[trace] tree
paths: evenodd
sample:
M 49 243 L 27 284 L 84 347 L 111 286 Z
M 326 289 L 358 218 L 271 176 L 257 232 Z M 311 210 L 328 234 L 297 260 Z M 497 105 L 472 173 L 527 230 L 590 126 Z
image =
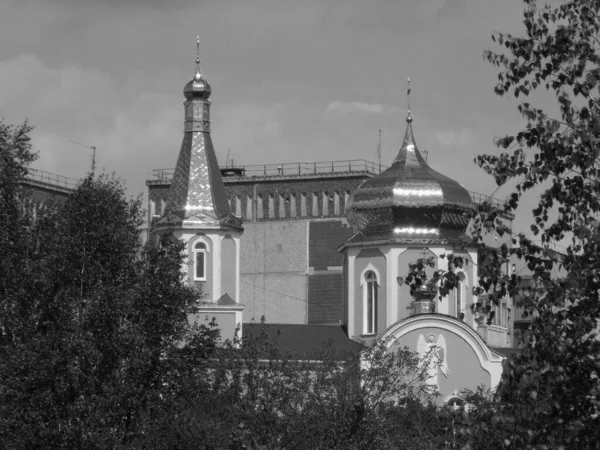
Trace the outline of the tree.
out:
M 600 3 L 596 0 L 571 0 L 555 8 L 547 5 L 539 7 L 535 1 L 526 0 L 524 13 L 525 37 L 516 37 L 496 32 L 492 38 L 507 49 L 505 53 L 485 52 L 489 61 L 501 68 L 495 90 L 498 95 L 511 93 L 516 97 L 529 97 L 535 90 L 544 89 L 557 99 L 558 117 L 545 112 L 525 100 L 517 108 L 528 123 L 516 136 L 505 136 L 496 143 L 507 151 L 498 156 L 490 155 L 477 157 L 478 164 L 494 176 L 499 185 L 512 178 L 519 181 L 507 207 L 514 210 L 523 194 L 537 186 L 546 187 L 533 214 L 532 232 L 541 238 L 541 246 L 522 234 L 514 239 L 519 246 L 507 253 L 522 256 L 534 274 L 534 287 L 544 294 L 522 298 L 523 307 L 540 315 L 532 321 L 532 340 L 526 350 L 508 363 L 498 394 L 502 412 L 499 417 L 510 421 L 514 437 L 507 437 L 507 443 L 516 447 L 591 448 L 596 446 L 599 437 L 598 426 L 600 347 L 597 338 L 597 321 L 600 316 L 598 265 L 600 193 L 599 176 L 600 111 L 598 100 L 600 73 L 599 37 L 600 25 Z M 558 261 L 548 245 L 569 238 L 565 261 Z M 570 275 L 565 280 L 551 280 L 551 269 L 561 262 Z M 504 279 L 503 283 L 516 293 L 516 279 Z M 482 218 L 494 221 L 494 213 L 485 212 Z
M 519 305 L 533 316 L 530 341 L 522 353 L 508 360 L 494 402 L 481 405 L 470 420 L 473 428 L 504 430 L 503 445 L 513 448 L 596 448 L 599 436 L 599 397 L 600 343 L 597 339 L 598 320 L 600 316 L 598 258 L 600 254 L 599 211 L 600 111 L 598 101 L 600 74 L 600 2 L 596 0 L 569 0 L 558 6 L 539 5 L 533 0 L 524 0 L 524 37 L 495 32 L 491 38 L 505 49 L 503 53 L 485 52 L 488 61 L 500 68 L 495 92 L 499 95 L 511 94 L 525 99 L 517 108 L 527 123 L 519 133 L 497 139 L 497 145 L 504 151 L 499 155 L 484 155 L 476 157 L 476 163 L 495 178 L 499 186 L 513 179 L 517 185 L 505 205 L 505 211 L 516 212 L 521 197 L 537 186 L 544 189 L 532 214 L 531 230 L 541 241 L 528 238 L 524 233 L 512 236 L 513 245 L 491 250 L 480 243 L 483 232 L 509 233 L 498 219 L 499 212 L 488 203 L 481 205 L 475 220 L 475 242 L 480 246 L 480 289 L 491 293 L 493 302 L 508 293 L 519 299 Z M 502 274 L 500 264 L 513 257 L 522 258 L 533 273 L 532 295 L 518 296 L 518 276 Z M 545 112 L 527 100 L 534 92 L 544 89 L 557 100 L 557 114 Z M 564 258 L 558 258 L 551 245 L 569 239 Z M 552 279 L 551 271 L 562 264 L 569 275 L 563 279 Z
M 31 151 L 29 133 L 32 128 L 26 123 L 20 126 L 12 126 L 0 121 L 0 253 L 1 257 L 0 272 L 0 298 L 4 299 L 0 307 L 0 341 L 11 340 L 13 330 L 18 327 L 15 315 L 10 313 L 18 310 L 18 305 L 11 303 L 14 299 L 23 294 L 29 284 L 29 279 L 24 276 L 31 260 L 30 255 L 33 251 L 32 245 L 34 241 L 35 232 L 29 212 L 24 206 L 27 198 L 22 188 L 21 181 L 26 175 L 28 165 L 36 159 L 37 155 Z
M 187 316 L 194 313 L 199 292 L 185 284 L 181 266 L 183 262 L 183 243 L 163 235 L 145 247 L 141 245 L 139 228 L 143 217 L 140 200 L 126 198 L 122 183 L 112 176 L 86 177 L 62 207 L 33 216 L 21 184 L 28 165 L 35 157 L 30 148 L 27 126 L 13 127 L 2 125 L 0 147 L 3 162 L 0 185 L 0 198 L 3 203 L 0 227 L 0 248 L 2 254 L 0 293 L 0 439 L 7 448 L 104 448 L 127 447 L 143 430 L 142 416 L 145 410 L 160 403 L 159 399 L 170 390 L 183 386 L 182 380 L 204 370 L 203 363 L 214 350 L 219 335 L 212 327 L 191 327 Z
M 534 0 L 524 0 L 524 37 L 495 32 L 491 38 L 505 50 L 499 52 L 485 51 L 485 59 L 500 68 L 495 93 L 524 99 L 517 108 L 527 123 L 520 132 L 497 139 L 500 155 L 480 155 L 474 161 L 501 185 L 511 181 L 517 185 L 506 201 L 504 212 L 516 213 L 521 197 L 538 187 L 544 189 L 532 213 L 531 231 L 537 238 L 532 240 L 524 233 L 512 235 L 512 247 L 488 248 L 481 242 L 484 233 L 510 233 L 499 219 L 501 212 L 488 203 L 481 204 L 474 218 L 473 239 L 479 250 L 479 284 L 474 293 L 488 293 L 492 304 L 509 293 L 532 319 L 530 340 L 524 351 L 508 360 L 494 402 L 482 401 L 468 420 L 472 431 L 500 430 L 501 444 L 513 448 L 596 448 L 600 432 L 599 399 L 600 342 L 597 333 L 600 314 L 599 291 L 600 223 L 597 218 L 600 211 L 600 107 L 599 103 L 600 59 L 600 0 L 567 0 L 558 6 L 540 5 Z M 521 258 L 533 273 L 532 285 L 520 296 L 518 275 L 503 273 L 501 265 L 512 258 Z M 556 113 L 542 110 L 527 98 L 544 89 L 556 99 Z M 448 271 L 438 275 L 440 295 L 455 287 L 456 275 L 450 265 Z M 414 285 L 427 282 L 416 264 L 408 281 Z M 551 270 L 563 266 L 569 275 L 562 279 L 553 279 Z M 552 245 L 569 241 L 563 257 L 552 250 Z
M 135 444 L 141 447 L 151 445 L 156 448 L 190 448 L 201 442 L 208 448 L 253 449 L 276 448 L 300 449 L 309 448 L 341 448 L 350 449 L 373 448 L 412 448 L 435 449 L 442 448 L 452 440 L 452 417 L 446 410 L 440 411 L 434 403 L 435 396 L 425 386 L 426 375 L 417 356 L 405 348 L 398 348 L 391 352 L 381 344 L 360 355 L 340 355 L 327 346 L 322 347 L 318 361 L 304 361 L 281 352 L 274 337 L 273 341 L 264 331 L 256 335 L 245 335 L 240 347 L 231 346 L 219 349 L 204 380 L 192 380 L 185 398 L 175 396 L 162 403 L 170 412 L 155 416 L 147 431 Z M 466 442 L 456 429 L 456 443 Z M 186 418 L 174 423 L 172 417 Z

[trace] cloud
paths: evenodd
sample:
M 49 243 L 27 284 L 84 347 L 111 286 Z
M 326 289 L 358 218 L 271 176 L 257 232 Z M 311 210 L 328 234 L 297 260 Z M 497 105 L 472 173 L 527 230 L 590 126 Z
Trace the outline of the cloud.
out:
M 35 56 L 26 54 L 0 62 L 0 115 L 7 123 L 21 123 L 26 117 L 35 128 L 32 134 L 32 146 L 41 156 L 35 164 L 36 168 L 75 178 L 83 176 L 90 167 L 90 150 L 69 142 L 74 141 L 96 147 L 97 168 L 105 168 L 133 181 L 132 175 L 147 173 L 153 168 L 171 165 L 176 157 L 182 133 L 183 109 L 171 96 L 154 92 L 150 87 L 154 84 L 149 74 L 147 84 L 136 83 L 137 89 L 122 89 L 132 83 L 118 83 L 113 77 L 99 69 L 91 69 L 70 65 L 54 68 L 46 66 Z
M 438 141 L 443 145 L 448 146 L 464 146 L 470 143 L 473 139 L 473 134 L 471 130 L 467 128 L 463 128 L 456 130 L 443 130 L 436 133 L 436 137 Z
M 326 111 L 327 111 L 344 115 L 353 114 L 382 114 L 389 110 L 384 105 L 378 104 L 372 104 L 360 102 L 349 102 L 333 101 L 327 106 Z M 394 112 L 395 108 L 390 108 L 390 112 Z
M 269 103 L 265 104 L 245 102 L 219 105 L 217 110 L 212 112 L 212 134 L 220 165 L 225 165 L 226 154 L 230 149 L 230 157 L 242 164 L 253 164 L 271 161 L 287 151 L 289 145 L 283 134 L 283 126 L 288 108 L 284 103 Z
M 467 8 L 467 0 L 445 0 L 444 4 L 440 8 L 437 13 L 437 17 L 461 17 L 465 12 Z

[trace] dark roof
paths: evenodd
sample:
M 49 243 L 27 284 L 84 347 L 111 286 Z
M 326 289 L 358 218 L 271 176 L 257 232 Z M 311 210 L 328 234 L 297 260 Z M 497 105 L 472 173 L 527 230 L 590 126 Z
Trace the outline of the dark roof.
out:
M 258 336 L 264 331 L 277 348 L 284 356 L 289 355 L 292 359 L 321 360 L 325 355 L 341 359 L 346 359 L 364 349 L 363 346 L 349 339 L 341 325 L 317 325 L 295 324 L 275 324 L 245 323 L 241 326 L 244 339 L 252 334 Z

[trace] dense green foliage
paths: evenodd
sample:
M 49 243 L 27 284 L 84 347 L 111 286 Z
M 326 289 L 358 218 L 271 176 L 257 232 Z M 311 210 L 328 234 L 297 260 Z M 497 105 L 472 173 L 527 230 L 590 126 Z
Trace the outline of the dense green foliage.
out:
M 139 200 L 127 200 L 121 183 L 110 176 L 86 177 L 64 204 L 35 212 L 20 182 L 35 157 L 29 146 L 28 127 L 9 127 L 2 124 L 0 147 L 1 165 L 0 268 L 0 435 L 5 448 L 107 448 L 128 442 L 130 435 L 136 435 L 140 412 L 152 397 L 160 394 L 174 367 L 204 359 L 214 349 L 214 332 L 206 328 L 194 330 L 188 325 L 187 314 L 192 312 L 198 293 L 184 285 L 182 275 L 182 244 L 164 237 L 145 248 L 141 246 L 139 229 L 143 216 Z M 192 342 L 183 353 L 176 345 L 185 338 Z
M 600 254 L 600 235 L 598 216 L 600 209 L 599 161 L 600 151 L 600 107 L 598 103 L 600 74 L 600 0 L 573 0 L 554 7 L 527 0 L 524 15 L 525 36 L 520 38 L 496 32 L 492 38 L 506 49 L 506 53 L 486 52 L 487 60 L 501 68 L 495 93 L 502 95 L 511 93 L 516 97 L 526 97 L 543 88 L 557 101 L 556 111 L 542 111 L 529 101 L 524 101 L 517 107 L 527 123 L 519 133 L 498 140 L 498 145 L 506 151 L 499 155 L 480 156 L 477 160 L 479 165 L 494 176 L 498 184 L 514 178 L 518 183 L 507 208 L 517 209 L 520 198 L 537 185 L 545 188 L 532 215 L 531 231 L 541 239 L 541 245 L 523 235 L 515 237 L 516 248 L 501 251 L 523 258 L 534 273 L 533 295 L 521 296 L 521 305 L 533 315 L 531 342 L 523 353 L 508 363 L 498 394 L 501 413 L 496 415 L 496 420 L 507 424 L 506 443 L 515 448 L 595 448 L 600 437 L 599 400 L 600 343 L 597 338 L 597 322 L 600 317 L 598 258 Z M 559 260 L 547 245 L 569 238 L 565 257 Z M 563 279 L 552 279 L 551 270 L 560 263 L 570 275 Z M 499 279 L 512 293 L 518 293 L 515 279 Z M 494 212 L 484 212 L 481 221 L 495 221 Z

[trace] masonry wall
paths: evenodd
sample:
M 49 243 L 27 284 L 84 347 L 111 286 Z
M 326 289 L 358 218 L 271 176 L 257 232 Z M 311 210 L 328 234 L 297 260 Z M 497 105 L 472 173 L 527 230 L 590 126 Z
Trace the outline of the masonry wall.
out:
M 330 219 L 328 220 L 314 220 L 309 223 L 309 262 L 308 297 L 309 301 L 308 308 L 308 323 L 314 324 L 343 323 L 343 255 L 338 252 L 336 248 L 348 241 L 354 232 L 345 219 Z
M 307 323 L 307 300 L 308 248 L 307 244 L 308 222 L 299 220 L 283 222 L 278 221 L 257 223 L 244 223 L 245 229 L 241 239 L 240 260 L 240 302 L 245 305 L 243 317 L 244 322 L 260 321 L 263 316 L 268 323 Z

